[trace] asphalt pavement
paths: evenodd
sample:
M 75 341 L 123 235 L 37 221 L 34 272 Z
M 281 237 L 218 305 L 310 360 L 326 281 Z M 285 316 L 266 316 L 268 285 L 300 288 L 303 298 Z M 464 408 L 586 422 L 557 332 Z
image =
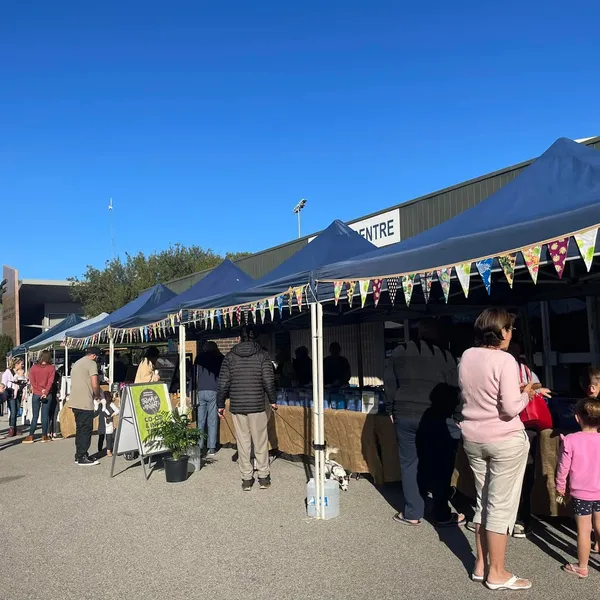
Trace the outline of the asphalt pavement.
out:
M 460 530 L 436 530 L 428 524 L 415 529 L 392 522 L 398 499 L 394 489 L 378 490 L 368 480 L 350 481 L 350 490 L 342 495 L 340 518 L 325 522 L 308 519 L 305 510 L 306 470 L 302 464 L 276 460 L 272 466 L 273 488 L 243 493 L 232 450 L 222 449 L 215 460 L 182 484 L 166 484 L 163 471 L 155 471 L 147 482 L 140 469 L 118 457 L 117 468 L 126 470 L 110 480 L 110 459 L 103 458 L 100 466 L 83 468 L 75 465 L 73 439 L 22 446 L 19 438 L 0 440 L 0 599 L 5 600 L 63 600 L 248 599 L 384 599 L 413 598 L 422 600 L 491 598 L 516 592 L 490 592 L 467 576 L 473 562 L 473 533 Z M 510 540 L 507 566 L 535 583 L 532 591 L 516 593 L 525 598 L 590 600 L 600 598 L 600 575 L 597 561 L 587 580 L 581 581 L 561 572 L 560 566 L 577 551 L 571 521 L 538 523 L 530 540 Z M 0 418 L 0 437 L 7 431 L 7 418 Z

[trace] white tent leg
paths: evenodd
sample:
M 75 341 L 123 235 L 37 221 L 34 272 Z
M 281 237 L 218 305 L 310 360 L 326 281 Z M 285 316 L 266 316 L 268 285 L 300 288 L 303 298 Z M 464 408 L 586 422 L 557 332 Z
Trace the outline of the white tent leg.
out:
M 179 409 L 181 415 L 186 411 L 187 384 L 186 361 L 186 332 L 184 324 L 180 322 L 179 327 L 179 375 L 180 388 L 179 390 L 180 396 Z
M 67 376 L 68 376 L 68 347 L 69 346 L 65 345 L 64 368 L 64 375 Z
M 324 353 L 323 348 L 323 308 L 321 303 L 316 303 L 317 329 L 317 351 L 318 356 L 317 371 L 318 376 L 317 380 L 318 386 L 319 435 L 318 440 L 322 449 L 318 452 L 320 462 L 319 475 L 320 480 L 318 484 L 318 488 L 321 496 L 317 498 L 320 518 L 324 518 L 324 512 L 325 508 L 324 504 L 325 464 L 325 448 L 324 415 L 324 383 L 323 360 Z
M 111 385 L 114 383 L 114 364 L 115 358 L 114 343 L 114 339 L 112 333 L 113 332 L 109 332 L 109 373 L 108 378 Z
M 322 496 L 322 491 L 319 486 L 321 481 L 321 470 L 320 451 L 317 449 L 319 445 L 320 426 L 319 397 L 319 379 L 318 366 L 319 362 L 318 339 L 317 316 L 317 304 L 313 302 L 310 306 L 311 316 L 312 366 L 313 398 L 313 435 L 314 457 L 315 467 L 314 471 L 315 489 L 315 505 L 317 518 L 321 518 L 320 505 L 321 507 L 320 499 Z

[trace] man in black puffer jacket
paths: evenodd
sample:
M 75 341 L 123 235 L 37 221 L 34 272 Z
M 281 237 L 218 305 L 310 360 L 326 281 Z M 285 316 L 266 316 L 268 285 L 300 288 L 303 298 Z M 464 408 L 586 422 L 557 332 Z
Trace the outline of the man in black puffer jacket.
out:
M 271 483 L 270 476 L 268 446 L 268 418 L 265 394 L 272 406 L 276 409 L 276 394 L 274 378 L 274 368 L 268 353 L 255 341 L 254 332 L 248 328 L 242 328 L 241 341 L 225 357 L 222 364 L 218 383 L 217 402 L 219 417 L 224 418 L 226 398 L 230 400 L 230 410 L 235 428 L 238 453 L 238 462 L 242 476 L 242 489 L 249 492 L 254 484 L 253 469 L 250 457 L 253 443 L 257 466 L 260 489 L 267 489 Z

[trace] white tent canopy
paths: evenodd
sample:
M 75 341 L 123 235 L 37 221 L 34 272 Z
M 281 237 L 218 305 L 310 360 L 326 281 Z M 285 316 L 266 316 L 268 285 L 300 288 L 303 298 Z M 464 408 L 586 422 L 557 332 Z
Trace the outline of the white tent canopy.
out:
M 64 343 L 66 338 L 73 332 L 83 327 L 88 326 L 104 319 L 109 313 L 102 313 L 94 317 L 84 321 L 72 327 L 71 329 L 60 332 L 44 340 L 36 345 L 29 347 L 29 352 L 34 352 L 43 350 L 52 347 L 56 344 L 60 344 Z

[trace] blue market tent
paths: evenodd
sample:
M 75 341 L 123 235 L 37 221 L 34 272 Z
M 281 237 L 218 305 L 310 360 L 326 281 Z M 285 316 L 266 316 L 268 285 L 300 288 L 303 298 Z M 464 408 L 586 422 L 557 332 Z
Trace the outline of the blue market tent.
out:
M 71 333 L 81 328 L 89 326 L 102 320 L 109 315 L 105 312 L 98 315 L 97 316 L 81 322 L 69 329 L 57 333 L 50 337 L 30 346 L 29 351 L 36 351 L 51 347 L 55 344 L 63 344 L 67 338 L 71 336 Z
M 70 332 L 68 337 L 72 339 L 81 339 L 90 337 L 103 331 L 117 322 L 124 319 L 132 317 L 143 312 L 152 310 L 175 296 L 175 293 L 162 284 L 158 284 L 141 294 L 134 300 L 113 312 L 103 319 L 87 326 Z
M 137 314 L 128 318 L 113 322 L 111 327 L 115 329 L 139 327 L 160 321 L 179 311 L 185 303 L 199 301 L 206 297 L 238 291 L 251 286 L 255 282 L 252 278 L 230 261 L 226 259 L 208 274 L 189 289 L 170 299 L 160 306 L 150 311 Z
M 476 206 L 437 226 L 403 242 L 377 250 L 367 255 L 325 266 L 316 273 L 317 281 L 327 281 L 369 279 L 395 275 L 431 271 L 437 268 L 457 265 L 512 252 L 573 234 L 600 224 L 600 152 L 562 137 L 512 181 Z M 575 244 L 571 244 L 571 253 L 576 253 Z
M 346 259 L 370 252 L 376 247 L 341 221 L 336 220 L 309 243 L 265 276 L 243 290 L 233 293 L 222 295 L 214 295 L 199 301 L 191 301 L 184 304 L 184 308 L 192 309 L 229 307 L 260 300 L 281 294 L 292 288 L 306 285 L 310 282 L 311 274 L 317 268 L 331 262 Z
M 56 335 L 66 331 L 72 328 L 78 324 L 84 321 L 83 317 L 73 314 L 71 314 L 63 320 L 46 331 L 32 339 L 11 350 L 10 355 L 13 356 L 22 356 L 33 347 L 38 347 L 49 339 Z

